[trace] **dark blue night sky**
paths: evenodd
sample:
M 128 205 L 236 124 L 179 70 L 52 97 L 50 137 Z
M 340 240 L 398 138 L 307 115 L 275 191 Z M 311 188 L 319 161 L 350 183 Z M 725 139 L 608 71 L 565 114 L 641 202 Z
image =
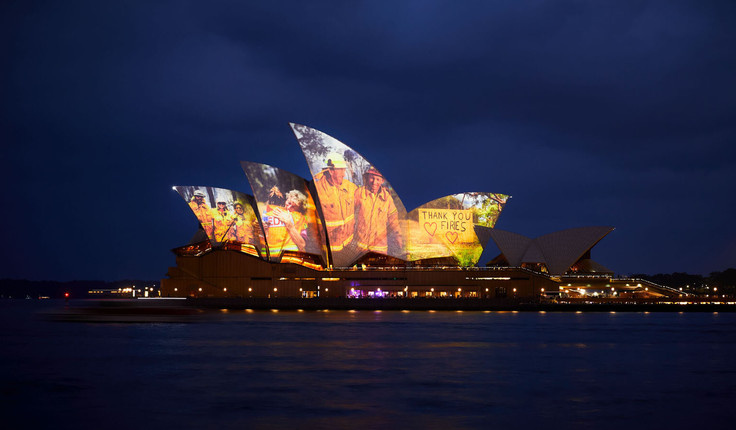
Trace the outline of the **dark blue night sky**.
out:
M 703 274 L 736 266 L 736 8 L 733 1 L 420 1 L 308 2 L 194 2 L 4 1 L 0 6 L 0 85 L 4 242 L 0 277 L 61 280 L 84 279 L 162 278 L 175 259 L 169 249 L 187 243 L 198 224 L 172 185 L 207 185 L 251 192 L 239 163 L 240 159 L 272 164 L 307 177 L 308 169 L 287 122 L 306 124 L 334 136 L 361 153 L 386 175 L 409 209 L 444 195 L 466 191 L 488 191 L 513 195 L 495 227 L 531 236 L 578 226 L 611 225 L 617 228 L 594 249 L 592 257 L 620 274 L 684 271 Z

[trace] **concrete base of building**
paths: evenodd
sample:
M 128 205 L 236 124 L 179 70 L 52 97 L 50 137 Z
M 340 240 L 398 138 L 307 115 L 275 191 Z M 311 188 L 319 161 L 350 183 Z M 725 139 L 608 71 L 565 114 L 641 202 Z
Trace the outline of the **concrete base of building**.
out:
M 161 297 L 205 298 L 234 300 L 257 299 L 335 299 L 364 300 L 364 304 L 376 300 L 397 299 L 400 307 L 401 300 L 418 300 L 410 306 L 436 307 L 441 310 L 445 303 L 459 304 L 458 300 L 467 300 L 471 309 L 479 309 L 492 303 L 496 306 L 520 303 L 538 303 L 546 298 L 573 297 L 617 299 L 627 297 L 632 299 L 664 297 L 683 297 L 682 293 L 640 280 L 618 279 L 601 275 L 554 276 L 520 267 L 367 267 L 317 269 L 291 263 L 272 263 L 240 252 L 223 249 L 216 249 L 200 256 L 177 256 L 175 267 L 170 267 L 166 278 L 161 281 Z

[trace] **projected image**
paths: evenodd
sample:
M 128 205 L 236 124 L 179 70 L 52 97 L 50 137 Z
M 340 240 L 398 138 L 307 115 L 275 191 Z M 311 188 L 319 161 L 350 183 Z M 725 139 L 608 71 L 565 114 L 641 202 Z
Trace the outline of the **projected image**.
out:
M 461 266 L 472 266 L 476 264 L 482 252 L 483 247 L 476 234 L 474 226 L 493 227 L 509 196 L 500 194 L 471 192 L 450 195 L 427 203 L 414 210 L 408 215 L 407 227 L 410 239 L 406 249 L 410 259 L 415 260 L 453 256 Z
M 371 166 L 366 169 L 363 174 L 363 185 L 354 192 L 355 208 L 355 230 L 354 237 L 355 245 L 361 253 L 372 252 L 395 256 L 401 259 L 405 257 L 398 210 L 389 188 L 384 187 L 386 181 L 379 171 Z
M 332 265 L 336 267 L 345 267 L 355 263 L 360 257 L 370 252 L 374 252 L 404 259 L 406 255 L 402 220 L 406 218 L 406 210 L 390 184 L 380 172 L 363 157 L 345 144 L 317 130 L 301 125 L 291 124 L 307 161 L 319 199 L 332 255 Z
M 212 187 L 178 186 L 174 188 L 187 203 L 194 214 L 213 245 L 226 245 L 230 249 L 235 249 L 256 256 L 265 251 L 265 243 L 257 217 L 253 209 L 253 198 L 240 192 Z
M 480 225 L 486 227 L 492 228 L 494 227 L 503 208 L 510 196 L 504 194 L 476 192 L 457 194 L 453 196 L 460 201 L 462 206 L 467 209 L 472 211 L 474 216 L 473 219 L 474 224 Z
M 308 189 L 307 183 L 303 178 L 281 169 L 264 164 L 249 162 L 241 162 L 242 167 L 246 174 L 253 190 L 264 229 L 271 260 L 280 262 L 284 251 L 295 251 L 318 255 L 326 265 L 327 259 L 326 242 L 321 233 L 321 223 L 317 214 L 315 203 Z

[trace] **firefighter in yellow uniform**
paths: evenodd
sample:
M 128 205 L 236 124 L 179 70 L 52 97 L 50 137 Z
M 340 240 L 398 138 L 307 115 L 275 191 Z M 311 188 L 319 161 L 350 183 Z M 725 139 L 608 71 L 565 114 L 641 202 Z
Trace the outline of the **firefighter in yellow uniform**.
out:
M 307 198 L 304 194 L 297 190 L 291 190 L 286 195 L 286 200 L 283 207 L 277 206 L 269 206 L 266 213 L 268 221 L 267 236 L 267 241 L 269 245 L 269 251 L 272 257 L 275 258 L 281 255 L 283 251 L 300 251 L 304 252 L 306 248 L 306 240 L 308 225 L 308 220 L 306 216 L 307 208 Z
M 239 243 L 241 251 L 256 256 L 260 256 L 254 245 L 253 224 L 253 220 L 245 216 L 243 204 L 239 202 L 235 202 L 233 206 L 235 213 L 232 220 L 232 225 L 228 233 L 229 241 Z
M 227 211 L 227 205 L 225 201 L 217 201 L 217 208 L 212 211 L 214 230 L 214 240 L 217 242 L 225 242 L 230 237 L 228 236 L 231 225 L 233 222 L 233 216 Z
M 364 185 L 355 191 L 355 216 L 356 220 L 355 231 L 355 243 L 358 250 L 362 252 L 370 251 L 387 255 L 389 237 L 392 241 L 392 249 L 401 250 L 402 242 L 399 226 L 398 213 L 392 197 L 388 191 L 383 187 L 384 179 L 380 172 L 371 166 L 366 171 L 363 176 Z
M 194 192 L 189 205 L 205 231 L 209 239 L 213 239 L 213 220 L 210 207 L 205 201 L 205 195 L 202 191 L 198 190 Z
M 354 197 L 357 186 L 344 178 L 347 165 L 342 155 L 333 152 L 327 156 L 324 168 L 319 179 L 315 181 L 315 185 L 321 206 L 335 266 L 346 266 L 351 263 L 352 254 L 345 249 L 353 240 L 355 220 L 354 215 Z

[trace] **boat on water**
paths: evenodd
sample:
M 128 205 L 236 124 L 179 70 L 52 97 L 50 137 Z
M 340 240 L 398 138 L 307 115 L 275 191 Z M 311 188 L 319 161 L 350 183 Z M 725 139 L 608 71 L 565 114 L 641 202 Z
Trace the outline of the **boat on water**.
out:
M 158 299 L 112 299 L 107 300 L 82 301 L 72 305 L 68 304 L 63 308 L 40 313 L 41 318 L 52 321 L 71 322 L 129 323 L 151 323 L 166 322 L 183 323 L 199 321 L 204 314 L 202 310 L 184 305 L 182 300 Z

